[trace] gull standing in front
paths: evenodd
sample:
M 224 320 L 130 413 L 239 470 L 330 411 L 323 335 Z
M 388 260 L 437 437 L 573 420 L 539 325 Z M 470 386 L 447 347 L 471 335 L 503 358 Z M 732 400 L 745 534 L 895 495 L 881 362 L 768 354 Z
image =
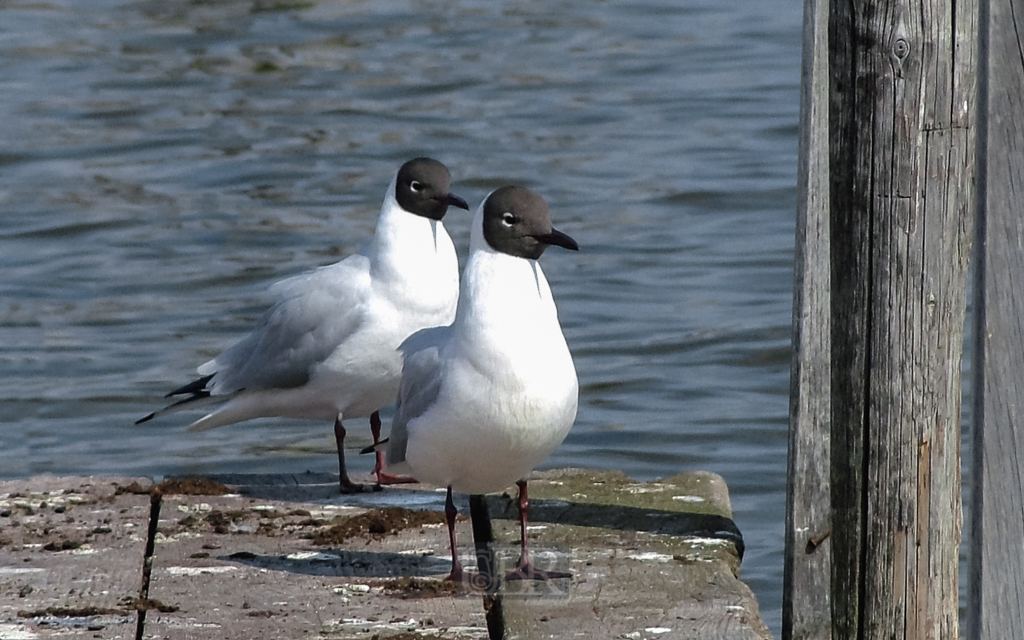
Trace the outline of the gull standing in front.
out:
M 189 430 L 205 430 L 259 417 L 286 417 L 334 421 L 342 493 L 363 492 L 364 487 L 351 481 L 345 465 L 343 419 L 369 416 L 374 442 L 379 442 L 379 410 L 395 401 L 401 376 L 402 360 L 398 347 L 412 332 L 453 322 L 459 293 L 458 261 L 454 246 L 441 221 L 449 206 L 469 209 L 464 200 L 450 193 L 450 173 L 443 163 L 427 158 L 417 158 L 404 163 L 387 190 L 372 242 L 361 252 L 332 265 L 276 283 L 269 289 L 277 302 L 262 316 L 253 332 L 198 369 L 201 378 L 166 395 L 187 397 L 136 422 L 140 424 L 164 412 L 193 407 L 214 400 L 227 400 L 223 406 L 194 422 Z M 383 453 L 378 453 L 375 473 L 379 482 L 402 480 L 383 473 Z
M 578 245 L 571 237 L 553 228 L 545 200 L 526 188 L 508 186 L 492 191 L 476 211 L 472 225 L 470 252 L 463 276 L 456 318 L 450 326 L 422 330 L 403 343 L 404 365 L 395 418 L 387 446 L 389 469 L 412 472 L 420 481 L 447 487 L 446 512 L 452 556 L 450 580 L 471 581 L 476 577 L 462 570 L 458 556 L 454 525 L 457 512 L 452 500 L 452 490 L 474 494 L 501 491 L 515 482 L 519 488 L 518 508 L 522 535 L 521 555 L 509 579 L 548 579 L 569 575 L 539 570 L 530 563 L 527 540 L 528 501 L 526 476 L 562 442 L 575 420 L 578 402 L 578 383 L 574 364 L 559 323 L 550 287 L 537 260 L 550 244 L 578 251 Z

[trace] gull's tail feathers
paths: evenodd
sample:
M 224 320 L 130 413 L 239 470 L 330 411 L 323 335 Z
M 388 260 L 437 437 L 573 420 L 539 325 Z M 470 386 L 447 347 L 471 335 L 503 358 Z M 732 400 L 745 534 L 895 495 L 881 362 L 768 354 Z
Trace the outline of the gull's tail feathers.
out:
M 205 431 L 255 418 L 271 416 L 277 414 L 267 411 L 265 399 L 258 394 L 246 394 L 240 391 L 225 397 L 228 401 L 220 407 L 189 425 L 188 431 L 193 432 Z
M 386 438 L 379 441 L 378 443 L 370 445 L 361 449 L 359 453 L 362 455 L 378 452 L 382 452 L 386 453 L 388 449 L 389 438 Z
M 395 475 L 412 475 L 413 471 L 410 465 L 404 460 L 393 462 L 387 457 L 386 462 L 385 471 L 390 474 Z M 377 452 L 383 452 L 386 454 L 389 452 L 390 438 L 386 438 L 375 444 L 368 446 L 360 450 L 360 454 L 367 454 Z
M 213 374 L 209 374 L 166 394 L 164 398 L 169 398 L 182 395 L 188 396 L 161 409 L 151 413 L 136 421 L 135 424 L 142 424 L 162 415 L 188 409 L 197 408 L 225 399 L 221 397 L 213 397 L 208 387 L 208 383 L 213 379 Z

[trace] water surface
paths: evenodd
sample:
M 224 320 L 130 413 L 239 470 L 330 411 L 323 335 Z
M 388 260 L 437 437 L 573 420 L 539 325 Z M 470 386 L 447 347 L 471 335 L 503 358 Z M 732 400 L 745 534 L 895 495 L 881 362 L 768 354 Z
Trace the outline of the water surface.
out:
M 516 181 L 548 199 L 556 225 L 580 241 L 580 253 L 549 251 L 543 259 L 581 380 L 580 414 L 571 435 L 545 466 L 611 467 L 643 480 L 701 468 L 724 475 L 748 549 L 742 571 L 775 635 L 780 630 L 788 374 L 801 4 L 782 0 L 693 1 L 363 1 L 337 2 L 66 0 L 0 5 L 0 393 L 0 478 L 41 474 L 145 474 L 331 471 L 336 466 L 329 424 L 267 419 L 193 435 L 184 430 L 192 415 L 178 415 L 135 428 L 133 421 L 161 404 L 160 395 L 191 378 L 194 368 L 247 331 L 265 305 L 268 284 L 348 255 L 369 238 L 384 190 L 400 163 L 418 154 L 438 157 L 452 168 L 455 191 L 475 205 L 491 188 Z M 445 221 L 464 256 L 470 216 L 453 209 Z M 367 428 L 350 428 L 354 447 L 370 441 Z M 354 459 L 357 470 L 369 470 L 370 459 Z

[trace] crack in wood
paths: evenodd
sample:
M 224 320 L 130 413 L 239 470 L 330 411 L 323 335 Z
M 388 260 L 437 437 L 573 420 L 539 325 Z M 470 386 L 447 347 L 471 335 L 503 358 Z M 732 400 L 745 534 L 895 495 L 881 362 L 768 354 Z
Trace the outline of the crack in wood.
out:
M 162 502 L 162 493 L 157 490 L 153 490 L 150 495 L 150 505 L 147 538 L 142 567 L 142 576 L 139 603 L 148 603 L 149 588 L 151 580 L 152 564 L 155 547 L 155 541 L 159 519 L 159 515 Z M 146 615 L 149 607 L 145 606 L 139 606 L 138 613 L 135 639 L 140 640 L 144 637 Z

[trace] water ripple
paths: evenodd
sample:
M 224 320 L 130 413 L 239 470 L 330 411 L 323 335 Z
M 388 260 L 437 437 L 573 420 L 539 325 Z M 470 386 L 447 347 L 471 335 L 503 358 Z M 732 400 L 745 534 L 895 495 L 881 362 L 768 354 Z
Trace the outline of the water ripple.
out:
M 253 0 L 98 0 L 90 3 L 0 4 L 0 111 L 0 207 L 0 477 L 45 473 L 178 473 L 331 470 L 329 425 L 272 419 L 182 438 L 187 415 L 144 430 L 130 424 L 158 404 L 160 395 L 249 328 L 263 310 L 268 283 L 351 254 L 372 234 L 374 213 L 394 167 L 412 155 L 431 154 L 451 166 L 457 192 L 475 204 L 492 188 L 511 182 L 535 188 L 549 200 L 557 225 L 582 243 L 579 254 L 549 252 L 543 258 L 580 375 L 581 401 L 577 425 L 547 465 L 600 465 L 647 478 L 706 468 L 725 475 L 748 546 L 743 575 L 757 593 L 766 622 L 777 632 L 781 608 L 781 559 L 801 6 L 780 0 L 608 3 L 459 0 L 447 3 L 324 3 L 286 12 Z M 470 216 L 455 210 L 445 220 L 464 259 Z

